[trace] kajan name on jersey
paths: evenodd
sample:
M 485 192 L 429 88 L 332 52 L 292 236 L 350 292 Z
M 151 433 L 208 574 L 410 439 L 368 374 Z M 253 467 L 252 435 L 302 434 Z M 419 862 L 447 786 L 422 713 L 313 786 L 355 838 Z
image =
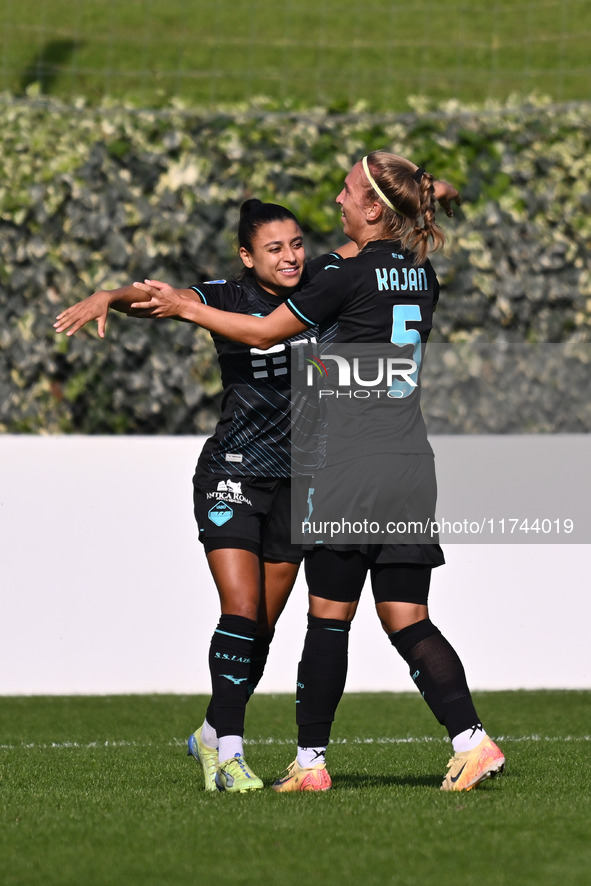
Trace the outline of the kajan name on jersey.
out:
M 394 267 L 392 268 L 375 268 L 378 286 L 378 291 L 419 291 L 428 290 L 427 274 L 424 268 L 404 268 L 398 269 Z

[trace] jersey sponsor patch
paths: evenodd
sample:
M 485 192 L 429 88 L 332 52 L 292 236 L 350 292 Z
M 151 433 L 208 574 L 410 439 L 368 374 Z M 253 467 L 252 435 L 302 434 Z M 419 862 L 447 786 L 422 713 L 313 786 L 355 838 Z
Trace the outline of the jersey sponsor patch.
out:
M 252 347 L 250 352 L 252 356 L 251 363 L 254 379 L 266 379 L 272 376 L 274 377 L 288 374 L 286 347 L 282 344 L 278 344 L 267 350 L 262 350 Z
M 242 485 L 241 481 L 235 482 L 229 479 L 219 481 L 215 492 L 210 492 L 206 493 L 206 499 L 216 499 L 219 501 L 230 502 L 234 504 L 246 504 L 252 507 L 252 503 L 242 492 Z
M 211 508 L 208 513 L 209 518 L 215 525 L 219 527 L 225 524 L 233 517 L 234 513 L 233 509 L 229 505 L 222 501 L 218 501 L 216 505 Z
M 242 481 L 233 481 L 229 479 L 227 480 L 221 480 L 218 482 L 217 489 L 218 492 L 230 492 L 238 496 L 242 496 Z
M 243 459 L 242 454 L 226 453 L 224 457 L 227 462 L 236 463 L 242 463 Z

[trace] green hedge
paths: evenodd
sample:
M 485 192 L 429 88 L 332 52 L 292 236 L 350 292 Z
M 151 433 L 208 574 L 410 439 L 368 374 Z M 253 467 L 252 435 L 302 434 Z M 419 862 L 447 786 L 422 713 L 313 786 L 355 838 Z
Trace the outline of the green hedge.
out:
M 219 388 L 215 357 L 207 334 L 184 324 L 112 318 L 104 343 L 86 331 L 70 339 L 53 335 L 52 322 L 59 309 L 96 290 L 148 276 L 186 285 L 236 269 L 233 238 L 239 204 L 249 195 L 285 203 L 302 219 L 309 255 L 332 248 L 343 239 L 335 199 L 349 166 L 368 151 L 382 147 L 406 155 L 459 187 L 465 201 L 453 220 L 443 221 L 450 238 L 445 253 L 434 258 L 443 286 L 435 337 L 440 341 L 589 342 L 591 285 L 589 246 L 591 235 L 591 104 L 556 107 L 540 99 L 516 100 L 508 105 L 474 109 L 449 103 L 434 112 L 408 115 L 330 114 L 320 108 L 305 114 L 275 114 L 262 100 L 258 108 L 237 107 L 233 113 L 198 113 L 180 106 L 164 112 L 142 112 L 104 103 L 99 108 L 3 97 L 0 103 L 3 175 L 0 181 L 0 297 L 4 321 L 0 335 L 0 429 L 6 432 L 189 433 L 211 429 L 218 406 Z

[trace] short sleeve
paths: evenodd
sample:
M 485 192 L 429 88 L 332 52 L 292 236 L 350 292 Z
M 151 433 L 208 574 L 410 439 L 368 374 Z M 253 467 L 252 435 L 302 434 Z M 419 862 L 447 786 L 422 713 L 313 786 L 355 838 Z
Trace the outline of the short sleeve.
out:
M 204 304 L 219 309 L 227 311 L 239 311 L 242 295 L 241 287 L 233 281 L 222 280 L 208 281 L 188 287 L 193 290 L 199 297 Z
M 308 326 L 317 325 L 330 318 L 339 314 L 351 288 L 351 277 L 346 261 L 339 256 L 328 255 L 328 261 L 324 266 L 303 289 L 286 300 L 286 305 L 297 318 Z

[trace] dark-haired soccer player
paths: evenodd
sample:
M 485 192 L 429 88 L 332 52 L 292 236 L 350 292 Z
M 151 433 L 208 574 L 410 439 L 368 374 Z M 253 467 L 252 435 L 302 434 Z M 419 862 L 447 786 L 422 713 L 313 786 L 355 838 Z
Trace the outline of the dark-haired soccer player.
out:
M 291 420 L 290 348 L 299 348 L 315 339 L 315 329 L 305 329 L 267 349 L 244 346 L 227 338 L 222 331 L 213 335 L 221 370 L 223 389 L 222 413 L 214 432 L 201 451 L 194 478 L 194 508 L 200 536 L 220 599 L 221 616 L 212 637 L 209 653 L 212 693 L 203 725 L 190 736 L 187 749 L 203 766 L 205 789 L 241 792 L 264 787 L 244 759 L 243 738 L 246 703 L 262 676 L 276 623 L 293 587 L 302 557 L 301 545 L 292 544 L 290 529 Z M 306 264 L 301 228 L 293 213 L 284 207 L 251 199 L 242 204 L 238 231 L 239 253 L 245 268 L 239 280 L 216 280 L 184 290 L 185 297 L 201 305 L 210 305 L 224 313 L 234 311 L 260 322 L 300 286 L 303 274 L 310 275 L 319 261 Z M 90 320 L 97 320 L 99 335 L 104 336 L 109 307 L 142 317 L 143 311 L 129 308 L 140 293 L 131 286 L 112 291 L 100 291 L 62 312 L 54 325 L 58 332 L 74 333 Z M 304 472 L 310 453 L 303 444 L 294 456 Z

